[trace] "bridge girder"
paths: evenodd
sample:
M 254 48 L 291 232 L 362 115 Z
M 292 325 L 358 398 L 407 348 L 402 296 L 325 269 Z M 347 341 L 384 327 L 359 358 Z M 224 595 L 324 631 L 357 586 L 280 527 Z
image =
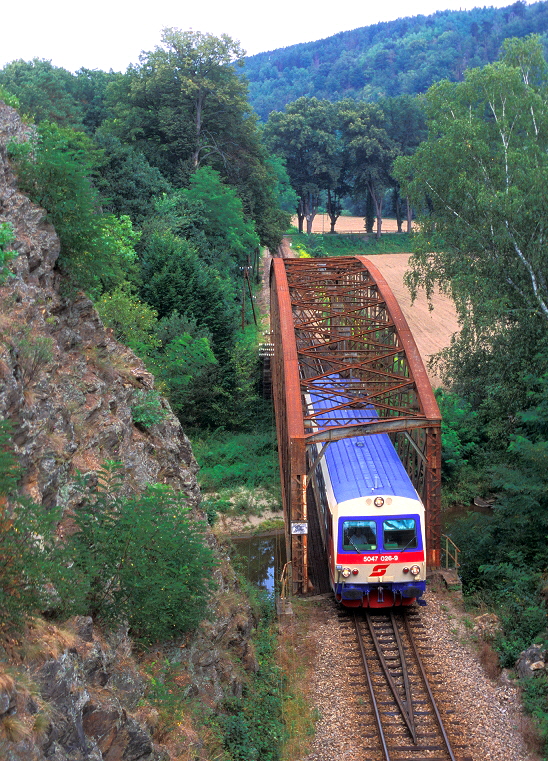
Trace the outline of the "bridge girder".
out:
M 306 594 L 308 589 L 307 534 L 292 533 L 292 527 L 306 526 L 307 449 L 317 443 L 376 433 L 389 433 L 417 491 L 425 503 L 428 561 L 431 567 L 439 567 L 441 540 L 440 504 L 441 490 L 441 415 L 419 352 L 401 309 L 384 278 L 372 262 L 363 257 L 333 257 L 325 259 L 273 259 L 271 270 L 271 328 L 274 346 L 272 374 L 288 552 L 292 565 L 294 593 Z M 320 419 L 307 401 L 311 391 L 329 404 L 323 406 Z M 375 409 L 375 418 L 370 422 L 357 421 L 353 410 Z M 309 459 L 318 461 L 314 453 Z

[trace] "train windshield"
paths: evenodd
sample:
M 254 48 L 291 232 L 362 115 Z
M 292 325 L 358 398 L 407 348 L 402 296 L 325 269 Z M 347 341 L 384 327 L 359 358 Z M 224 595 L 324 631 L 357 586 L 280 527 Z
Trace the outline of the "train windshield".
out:
M 353 520 L 347 520 L 343 522 L 343 551 L 356 552 L 360 553 L 377 549 L 377 530 L 375 521 Z
M 417 548 L 418 544 L 417 537 L 416 522 L 413 518 L 397 519 L 396 518 L 383 521 L 383 544 L 385 549 L 393 549 L 404 550 L 408 548 Z

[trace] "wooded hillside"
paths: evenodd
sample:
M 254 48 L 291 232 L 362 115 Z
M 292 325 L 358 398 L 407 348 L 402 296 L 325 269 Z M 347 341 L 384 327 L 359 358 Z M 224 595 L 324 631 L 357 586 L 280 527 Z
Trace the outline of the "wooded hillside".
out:
M 374 102 L 381 97 L 425 92 L 431 84 L 442 79 L 461 81 L 467 68 L 480 67 L 497 59 L 503 39 L 511 37 L 522 37 L 534 33 L 542 35 L 545 46 L 548 29 L 548 2 L 540 2 L 528 5 L 519 0 L 504 8 L 483 7 L 467 11 L 441 11 L 429 16 L 413 16 L 342 32 L 325 39 L 258 54 L 245 59 L 245 71 L 250 83 L 250 102 L 261 118 L 266 119 L 272 110 L 283 110 L 285 104 L 305 95 L 336 101 L 348 97 Z

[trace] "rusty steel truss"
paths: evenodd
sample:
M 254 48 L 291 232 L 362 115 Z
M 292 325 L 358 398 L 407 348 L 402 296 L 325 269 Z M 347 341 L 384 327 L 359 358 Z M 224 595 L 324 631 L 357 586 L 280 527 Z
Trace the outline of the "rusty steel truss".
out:
M 294 593 L 306 594 L 308 590 L 307 520 L 306 481 L 332 440 L 383 432 L 389 434 L 414 485 L 425 504 L 429 567 L 439 567 L 441 537 L 440 510 L 441 466 L 440 412 L 421 358 L 404 316 L 386 281 L 372 262 L 363 257 L 334 257 L 323 259 L 273 259 L 271 271 L 271 328 L 274 351 L 272 370 L 273 393 L 276 416 L 283 500 Z M 323 399 L 321 418 L 315 414 L 310 402 L 310 393 Z M 355 413 L 365 409 L 374 411 L 366 416 Z M 319 456 L 317 445 L 320 441 L 322 446 Z

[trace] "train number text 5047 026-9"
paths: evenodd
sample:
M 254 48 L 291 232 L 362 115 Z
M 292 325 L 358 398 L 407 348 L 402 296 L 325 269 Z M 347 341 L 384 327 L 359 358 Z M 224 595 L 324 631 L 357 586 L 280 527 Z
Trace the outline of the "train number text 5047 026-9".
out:
M 365 561 L 376 563 L 377 562 L 397 562 L 400 556 L 396 555 L 367 555 L 363 557 Z

